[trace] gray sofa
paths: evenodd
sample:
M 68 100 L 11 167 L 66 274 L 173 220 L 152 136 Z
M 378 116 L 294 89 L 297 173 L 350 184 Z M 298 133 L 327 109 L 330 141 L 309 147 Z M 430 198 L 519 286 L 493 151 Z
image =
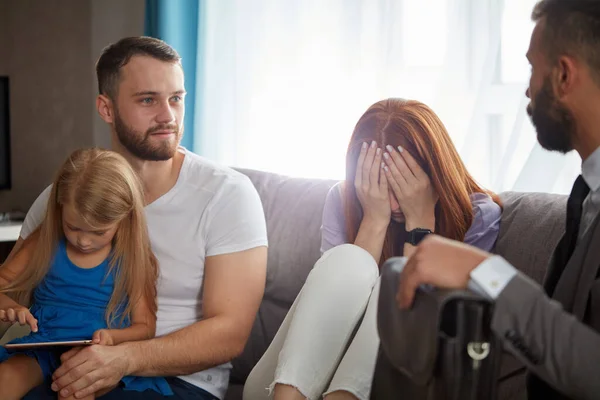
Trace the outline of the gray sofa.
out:
M 268 346 L 314 264 L 320 256 L 320 227 L 325 198 L 329 189 L 337 181 L 293 178 L 254 170 L 239 170 L 252 180 L 262 200 L 267 222 L 269 246 L 267 281 L 266 291 L 251 335 L 243 354 L 234 361 L 230 387 L 226 400 L 241 400 L 244 380 Z M 543 279 L 550 256 L 564 230 L 566 196 L 540 193 L 523 193 L 507 192 L 500 195 L 504 206 L 500 233 L 495 252 L 505 258 L 515 266 L 539 282 Z M 509 376 L 500 383 L 499 400 L 525 398 L 524 373 L 514 373 L 522 370 L 522 365 L 507 354 L 502 367 L 502 376 Z
M 269 241 L 269 253 L 266 291 L 249 340 L 243 354 L 234 360 L 227 400 L 241 400 L 244 381 L 271 341 L 314 264 L 320 256 L 320 229 L 323 206 L 327 192 L 337 181 L 293 178 L 254 170 L 239 170 L 252 180 L 262 200 L 267 222 Z M 501 230 L 495 251 L 530 276 L 541 282 L 552 251 L 564 231 L 564 214 L 566 207 L 566 196 L 535 193 L 515 193 L 510 192 L 500 194 L 504 205 Z M 503 375 L 513 376 L 501 382 L 499 400 L 524 398 L 524 381 L 522 373 L 511 375 L 522 367 L 509 355 L 503 364 Z M 0 326 L 0 337 L 3 332 Z

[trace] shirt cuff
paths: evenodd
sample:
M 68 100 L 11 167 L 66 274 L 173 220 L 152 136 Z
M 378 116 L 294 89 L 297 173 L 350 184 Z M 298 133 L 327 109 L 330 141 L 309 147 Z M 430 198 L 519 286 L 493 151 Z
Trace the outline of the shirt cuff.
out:
M 500 256 L 493 256 L 484 261 L 470 273 L 470 279 L 468 284 L 468 288 L 480 294 L 488 297 L 494 300 L 497 299 L 500 294 L 513 277 L 517 274 L 517 270 L 510 264 Z

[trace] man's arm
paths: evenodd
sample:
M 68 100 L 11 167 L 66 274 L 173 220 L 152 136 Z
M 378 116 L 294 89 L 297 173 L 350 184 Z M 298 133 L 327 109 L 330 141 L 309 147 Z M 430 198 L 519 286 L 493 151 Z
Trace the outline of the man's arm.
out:
M 476 269 L 487 269 L 486 277 L 497 274 L 497 287 L 504 286 L 496 297 L 483 279 L 479 280 L 478 287 L 491 297 L 496 299 L 492 328 L 514 355 L 527 365 L 528 369 L 571 398 L 590 399 L 598 398 L 600 383 L 595 369 L 600 359 L 600 334 L 578 320 L 571 314 L 564 311 L 559 303 L 547 297 L 540 285 L 518 272 L 511 276 L 512 267 L 504 260 L 465 244 L 431 235 L 421 243 L 414 255 L 410 258 L 401 274 L 397 301 L 401 308 L 411 306 L 416 288 L 423 284 L 450 289 L 466 289 Z
M 127 375 L 152 376 L 186 375 L 213 367 L 229 361 L 240 354 L 243 350 L 249 335 L 264 292 L 266 277 L 267 247 L 260 247 L 249 250 L 206 258 L 203 302 L 204 320 L 166 336 L 147 341 L 131 343 L 125 350 L 132 360 Z
M 93 339 L 94 343 L 105 345 L 117 345 L 126 342 L 132 341 L 147 340 L 155 337 L 156 325 L 156 315 L 151 310 L 145 296 L 141 296 L 133 306 L 131 317 L 131 324 L 127 327 L 123 328 L 105 329 L 101 329 L 93 333 Z
M 519 272 L 507 285 L 496 300 L 494 315 L 492 321 L 492 328 L 498 337 L 503 338 L 506 348 L 524 363 L 529 370 L 569 397 L 580 399 L 597 399 L 600 392 L 600 383 L 597 372 L 597 367 L 600 360 L 600 334 L 578 320 L 572 314 L 565 312 L 559 303 L 548 298 L 542 288 L 528 277 Z
M 124 343 L 117 346 L 94 346 L 69 351 L 61 357 L 63 364 L 54 374 L 52 388 L 65 397 L 74 393 L 79 397 L 91 394 L 116 384 L 125 375 L 148 376 L 169 376 L 186 375 L 213 367 L 229 361 L 242 352 L 249 335 L 264 292 L 266 277 L 267 247 L 261 246 L 249 250 L 214 256 L 206 257 L 203 303 L 204 319 L 194 324 L 165 336 L 145 341 Z

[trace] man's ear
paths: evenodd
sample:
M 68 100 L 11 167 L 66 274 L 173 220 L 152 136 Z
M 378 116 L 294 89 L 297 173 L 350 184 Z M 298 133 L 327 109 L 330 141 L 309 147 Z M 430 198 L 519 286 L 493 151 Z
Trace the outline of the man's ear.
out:
M 105 95 L 101 94 L 97 96 L 96 102 L 97 110 L 100 116 L 106 123 L 111 124 L 114 122 L 114 114 L 113 103 L 111 99 Z
M 560 99 L 571 94 L 575 88 L 580 78 L 580 74 L 578 62 L 574 58 L 566 56 L 561 56 L 558 60 L 558 64 L 555 69 L 554 78 L 555 95 Z

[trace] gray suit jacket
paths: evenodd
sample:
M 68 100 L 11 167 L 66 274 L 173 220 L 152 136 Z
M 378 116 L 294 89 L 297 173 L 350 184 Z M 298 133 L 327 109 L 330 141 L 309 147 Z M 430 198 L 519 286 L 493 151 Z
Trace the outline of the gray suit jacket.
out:
M 574 399 L 600 399 L 600 325 L 600 280 L 598 274 L 600 267 L 600 216 L 597 216 L 585 235 L 579 240 L 572 256 L 562 274 L 551 299 L 547 297 L 542 287 L 523 274 L 519 274 L 510 281 L 497 299 L 491 327 L 498 337 L 504 338 L 505 347 L 525 364 L 531 372 L 565 395 Z M 548 269 L 555 268 L 554 256 Z

